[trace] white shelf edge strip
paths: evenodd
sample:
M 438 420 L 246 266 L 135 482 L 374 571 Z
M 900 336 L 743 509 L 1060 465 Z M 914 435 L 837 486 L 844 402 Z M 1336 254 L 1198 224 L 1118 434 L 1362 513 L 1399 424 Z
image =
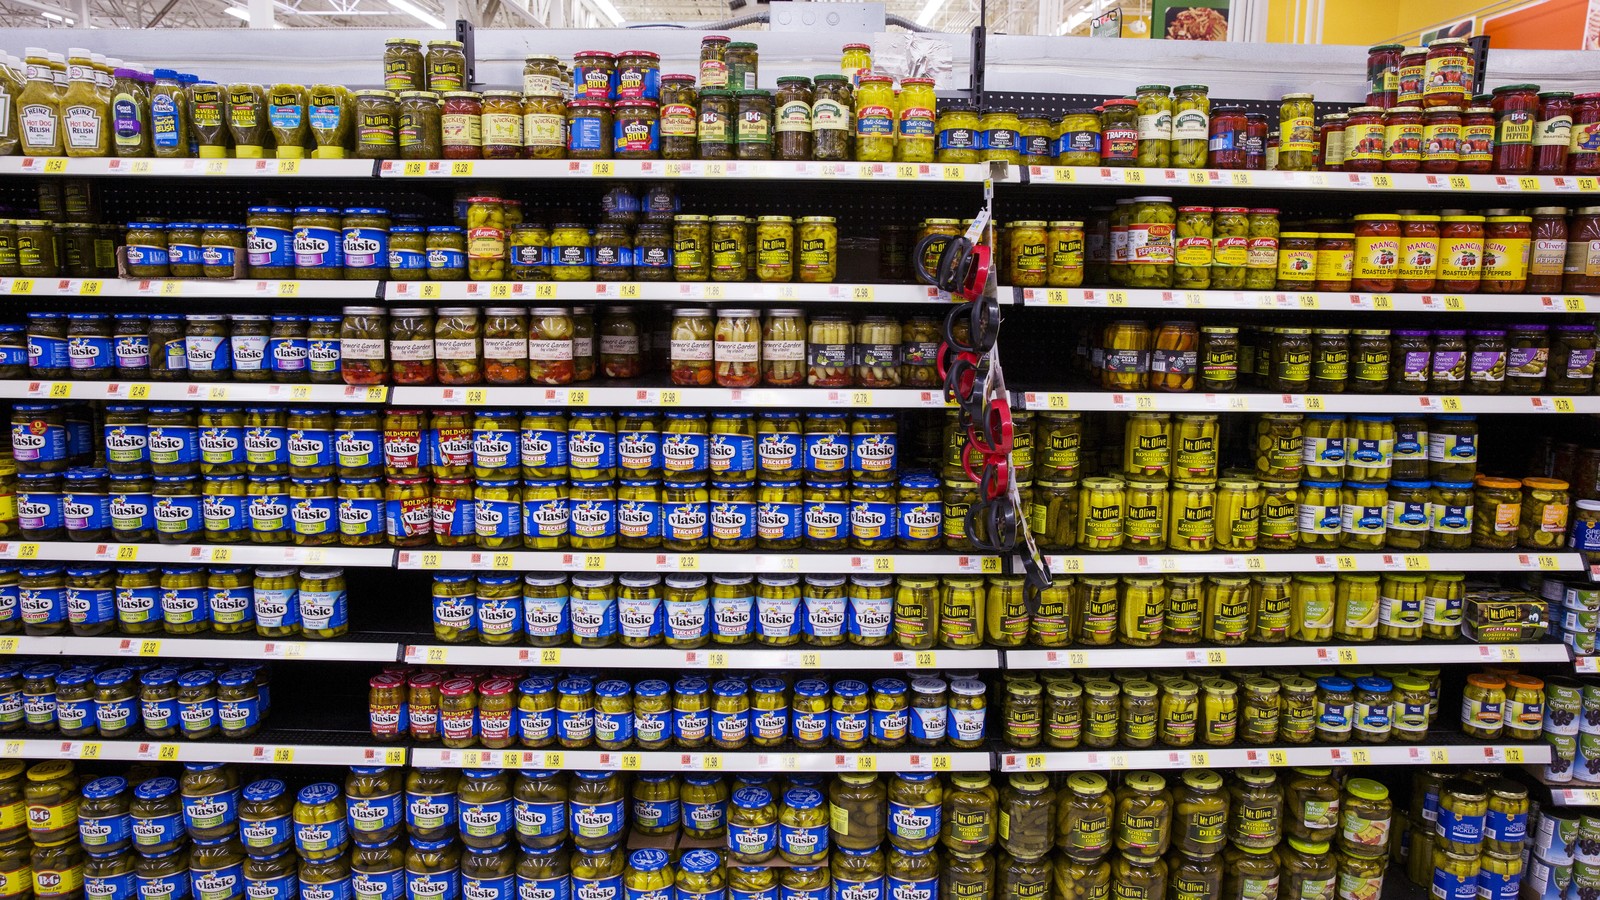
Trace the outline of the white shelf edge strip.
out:
M 874 574 L 1001 574 L 1002 559 L 990 556 L 903 553 L 891 554 L 850 553 L 802 555 L 756 552 L 671 553 L 616 551 L 505 551 L 400 550 L 397 556 L 396 567 L 405 570 L 465 569 L 485 568 L 512 571 L 582 570 L 587 571 L 651 571 L 758 572 L 824 574 L 843 573 Z
M 642 770 L 654 771 L 747 771 L 770 770 L 801 772 L 898 771 L 989 771 L 992 756 L 986 751 L 927 749 L 874 752 L 818 751 L 619 750 L 444 750 L 433 748 L 415 748 L 410 755 L 412 766 L 465 767 L 494 766 L 513 768 Z
M 12 156 L 0 158 L 0 175 L 40 174 L 83 176 L 217 177 L 371 178 L 377 173 L 374 161 L 358 159 L 326 160 L 234 159 L 76 158 Z
M 1288 552 L 1253 554 L 1211 553 L 1045 555 L 1045 559 L 1053 573 L 1066 575 L 1152 573 L 1255 573 L 1421 572 L 1438 571 L 1485 572 L 1506 571 L 1583 571 L 1582 555 L 1574 552 L 1446 552 L 1331 552 L 1307 553 Z
M 1124 647 L 1005 650 L 1005 662 L 1007 669 L 1188 667 L 1197 666 L 1277 666 L 1522 663 L 1569 662 L 1569 648 L 1559 643 L 1517 644 L 1462 644 L 1424 641 L 1399 645 L 1348 644 L 1344 645 L 1310 646 L 1297 644 L 1218 647 L 1207 645 L 1174 646 L 1166 645 L 1144 648 Z
M 1059 185 L 1163 188 L 1168 187 L 1227 189 L 1363 191 L 1401 191 L 1504 194 L 1509 193 L 1592 193 L 1600 191 L 1600 179 L 1590 176 L 1474 175 L 1454 174 L 1260 171 L 1244 170 L 1028 166 L 1026 173 L 1030 185 Z M 1020 171 L 1013 171 L 1013 176 L 1020 179 Z
M 386 401 L 389 391 L 388 385 L 363 386 L 324 384 L 232 383 L 109 381 L 60 381 L 13 379 L 0 381 L 0 398 L 47 401 L 76 400 L 206 402 L 287 402 L 377 404 Z
M 406 663 L 428 665 L 563 666 L 652 669 L 737 669 L 906 670 L 946 668 L 969 669 L 997 669 L 1000 665 L 1000 651 L 993 649 L 963 650 L 940 649 L 921 651 L 893 649 L 784 647 L 750 648 L 724 648 L 708 647 L 692 650 L 641 648 L 632 649 L 559 647 L 545 648 L 509 646 L 496 647 L 468 644 L 409 644 L 403 649 Z
M 381 283 L 377 280 L 274 280 L 252 279 L 142 279 L 28 278 L 0 278 L 0 295 L 47 297 L 234 298 L 286 300 L 304 299 L 376 299 Z
M 982 183 L 991 173 L 987 164 L 899 163 L 889 162 L 749 161 L 583 160 L 431 160 L 423 161 L 384 161 L 377 172 L 381 178 L 628 178 L 739 180 L 853 181 Z M 1020 175 L 1012 170 L 1009 178 L 1020 181 Z
M 1105 392 L 1092 390 L 1039 391 L 1023 391 L 1023 409 L 1035 411 L 1276 412 L 1314 412 L 1372 414 L 1503 413 L 1600 413 L 1600 396 L 1498 395 L 1410 395 L 1336 394 L 1198 393 Z
M 726 388 L 622 387 L 423 387 L 397 386 L 392 393 L 391 402 L 398 404 L 426 403 L 435 404 L 506 406 L 674 406 L 729 408 L 880 408 L 941 409 L 947 407 L 941 391 L 933 389 L 899 388 L 887 389 L 831 388 L 763 388 L 741 389 Z
M 60 541 L 36 542 L 6 540 L 0 542 L 0 560 L 125 563 L 224 564 L 251 565 L 328 565 L 393 568 L 395 551 L 389 547 L 360 548 L 249 544 L 215 545 L 202 544 L 170 545 L 144 543 L 128 544 Z
M 1307 745 L 1266 748 L 1225 747 L 1221 748 L 1190 747 L 1185 749 L 1037 751 L 1004 750 L 1000 754 L 1000 772 L 1048 771 L 1090 771 L 1108 769 L 1172 769 L 1196 767 L 1260 767 L 1350 765 L 1404 765 L 1539 764 L 1551 761 L 1551 747 L 1543 742 L 1468 744 L 1397 743 L 1392 740 L 1386 744 Z
M 404 765 L 409 755 L 406 748 L 375 745 L 332 745 L 284 743 L 155 741 L 137 740 L 78 740 L 43 738 L 25 738 L 0 741 L 0 758 L 111 760 L 123 761 L 194 762 L 330 765 Z
M 252 637 L 230 638 L 189 638 L 157 634 L 146 636 L 35 638 L 31 640 L 59 642 L 56 650 L 36 649 L 20 646 L 14 651 L 5 650 L 4 639 L 0 639 L 0 652 L 49 653 L 71 656 L 143 657 L 191 657 L 196 658 L 374 662 L 387 663 L 395 661 L 399 647 L 396 642 L 375 642 L 338 639 L 325 641 L 271 640 Z
M 887 284 L 825 284 L 730 282 L 465 282 L 386 281 L 383 294 L 389 301 L 460 301 L 464 302 L 549 301 L 588 302 L 598 300 L 654 301 L 669 302 L 725 300 L 739 302 L 760 301 L 793 302 L 888 303 L 943 303 L 936 289 L 921 285 Z M 1001 294 L 1001 303 L 1010 303 L 1009 294 Z
M 1281 311 L 1450 312 L 1536 314 L 1551 313 L 1568 314 L 1589 312 L 1592 303 L 1600 309 L 1600 297 L 1587 295 L 1363 293 L 1089 288 L 1029 288 L 1021 288 L 1023 306 L 1046 308 L 1265 310 Z M 1002 286 L 1000 296 L 1008 298 L 1016 292 Z

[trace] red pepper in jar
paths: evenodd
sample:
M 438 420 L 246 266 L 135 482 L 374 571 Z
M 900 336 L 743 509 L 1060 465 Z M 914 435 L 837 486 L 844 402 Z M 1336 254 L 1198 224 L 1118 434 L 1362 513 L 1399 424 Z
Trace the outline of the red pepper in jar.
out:
M 1352 279 L 1350 286 L 1354 291 L 1385 293 L 1394 290 L 1399 269 L 1401 231 L 1400 216 L 1392 214 L 1363 214 L 1354 217 L 1354 255 Z
M 1342 171 L 1346 155 L 1346 132 L 1348 116 L 1344 114 L 1331 114 L 1326 116 L 1320 128 L 1317 165 L 1320 171 Z
M 1383 109 L 1397 105 L 1400 69 L 1404 48 L 1401 44 L 1383 44 L 1370 47 L 1367 66 L 1368 91 L 1366 105 Z
M 1446 292 L 1476 292 L 1481 284 L 1484 251 L 1485 217 L 1469 215 L 1443 216 L 1439 236 L 1439 265 L 1436 286 L 1438 290 Z
M 1419 107 L 1423 104 L 1427 50 L 1423 48 L 1406 48 L 1402 55 L 1398 75 L 1398 88 L 1395 103 L 1388 107 L 1414 105 Z
M 1401 217 L 1400 268 L 1396 284 L 1401 290 L 1411 292 L 1431 292 L 1435 287 L 1439 265 L 1440 239 L 1440 217 L 1435 215 L 1406 215 Z
M 1540 105 L 1533 138 L 1533 173 L 1545 175 L 1565 174 L 1571 139 L 1573 112 L 1573 93 L 1564 91 L 1539 93 Z
M 1209 131 L 1208 166 L 1215 169 L 1244 169 L 1247 155 L 1246 147 L 1248 126 L 1246 113 L 1242 107 L 1222 106 L 1213 108 Z
M 1342 170 L 1353 172 L 1378 172 L 1383 170 L 1386 153 L 1386 142 L 1383 110 L 1375 106 L 1363 106 L 1352 110 L 1346 122 L 1343 135 L 1345 156 Z
M 482 105 L 480 96 L 477 92 L 453 91 L 444 94 L 441 107 L 441 133 L 443 158 L 457 160 L 482 158 Z
M 1425 111 L 1422 142 L 1423 153 L 1422 170 L 1431 173 L 1453 173 L 1457 171 L 1460 159 L 1460 145 L 1462 121 L 1462 110 L 1456 107 L 1436 107 Z
M 1531 217 L 1514 215 L 1490 215 L 1484 228 L 1484 247 L 1480 289 L 1487 293 L 1522 293 L 1526 287 L 1532 234 Z
M 430 742 L 439 739 L 439 689 L 444 679 L 438 672 L 420 671 L 410 675 L 407 682 L 408 698 L 409 730 L 413 739 L 422 742 Z
M 1494 109 L 1477 105 L 1465 111 L 1462 117 L 1459 172 L 1469 174 L 1486 174 L 1492 171 L 1496 125 Z
M 1472 88 L 1470 52 L 1466 40 L 1451 38 L 1436 40 L 1429 44 L 1424 73 L 1424 106 L 1428 108 L 1447 107 L 1466 107 Z
M 1600 174 L 1600 93 L 1586 93 L 1573 96 L 1574 110 L 1568 161 L 1568 172 L 1577 175 L 1589 175 Z
M 1494 89 L 1491 104 L 1497 116 L 1497 132 L 1494 152 L 1493 171 L 1502 174 L 1525 174 L 1531 171 L 1533 163 L 1532 145 L 1534 128 L 1539 106 L 1537 85 L 1527 84 L 1503 85 Z
M 1388 110 L 1385 116 L 1385 132 L 1387 148 L 1386 167 L 1389 172 L 1406 173 L 1415 172 L 1421 169 L 1423 128 L 1423 111 L 1416 107 L 1397 107 Z
M 1246 113 L 1246 124 L 1245 151 L 1246 155 L 1244 169 L 1257 171 L 1266 169 L 1266 157 L 1269 127 L 1267 115 L 1259 113 Z

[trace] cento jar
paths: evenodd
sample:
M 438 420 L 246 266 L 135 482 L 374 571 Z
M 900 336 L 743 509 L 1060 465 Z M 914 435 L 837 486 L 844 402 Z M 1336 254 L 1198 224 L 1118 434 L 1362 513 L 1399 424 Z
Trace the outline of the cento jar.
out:
M 1403 106 L 1390 109 L 1385 115 L 1386 169 L 1391 172 L 1405 173 L 1418 171 L 1421 166 L 1424 126 L 1422 108 Z
M 1353 109 L 1349 114 L 1343 133 L 1344 157 L 1341 170 L 1353 172 L 1375 172 L 1383 170 L 1386 151 L 1386 142 L 1383 110 L 1375 106 L 1366 106 Z
M 1462 118 L 1462 110 L 1458 107 L 1449 106 L 1430 108 L 1425 112 L 1422 142 L 1422 170 L 1431 173 L 1455 173 L 1459 168 Z

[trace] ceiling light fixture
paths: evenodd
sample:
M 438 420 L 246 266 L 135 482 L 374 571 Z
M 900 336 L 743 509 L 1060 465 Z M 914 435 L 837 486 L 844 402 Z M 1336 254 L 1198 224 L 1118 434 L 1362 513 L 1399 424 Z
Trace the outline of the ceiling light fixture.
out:
M 229 15 L 235 18 L 248 23 L 250 19 L 248 11 L 238 7 L 228 6 L 223 9 L 224 14 Z
M 443 21 L 408 0 L 388 0 L 389 5 L 436 29 L 444 30 L 447 26 Z
M 930 26 L 945 4 L 946 0 L 927 0 L 915 18 L 916 24 L 926 27 Z

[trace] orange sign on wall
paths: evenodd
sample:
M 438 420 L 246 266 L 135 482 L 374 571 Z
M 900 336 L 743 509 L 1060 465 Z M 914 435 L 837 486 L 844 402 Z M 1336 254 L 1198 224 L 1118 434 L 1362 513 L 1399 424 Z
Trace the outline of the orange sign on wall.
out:
M 1600 4 L 1592 0 L 1547 0 L 1541 3 L 1503 14 L 1483 18 L 1478 31 L 1489 36 L 1491 49 L 1561 50 L 1592 49 L 1596 47 L 1594 31 L 1597 26 L 1586 27 L 1591 5 L 1597 6 L 1596 17 L 1600 17 Z

